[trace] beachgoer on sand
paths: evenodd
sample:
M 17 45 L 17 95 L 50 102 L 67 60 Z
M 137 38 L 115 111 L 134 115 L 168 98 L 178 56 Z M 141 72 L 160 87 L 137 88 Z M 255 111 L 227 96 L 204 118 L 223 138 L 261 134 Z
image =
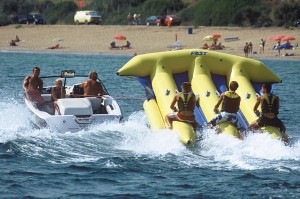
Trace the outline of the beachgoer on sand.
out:
M 264 53 L 265 41 L 266 40 L 261 39 L 260 42 L 259 46 L 260 48 L 260 53 Z
M 9 43 L 10 46 L 17 46 L 16 42 L 13 40 L 12 39 Z
M 248 53 L 249 51 L 248 48 L 249 50 L 248 42 L 246 42 L 244 48 L 244 53 L 245 57 L 248 57 Z
M 253 46 L 252 42 L 250 41 L 249 40 L 248 47 L 248 54 L 252 55 L 250 54 L 252 54 Z
M 129 49 L 131 44 L 127 39 L 126 45 L 124 45 L 123 44 L 122 49 Z
M 58 49 L 59 48 L 59 44 L 57 44 L 54 46 L 48 47 L 48 49 Z

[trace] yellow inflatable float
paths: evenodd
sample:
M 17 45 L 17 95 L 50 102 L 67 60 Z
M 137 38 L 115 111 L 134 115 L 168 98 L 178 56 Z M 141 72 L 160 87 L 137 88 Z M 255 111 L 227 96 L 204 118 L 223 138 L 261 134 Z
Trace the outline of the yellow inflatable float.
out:
M 229 81 L 236 81 L 240 84 L 237 92 L 241 97 L 240 109 L 238 113 L 238 119 L 242 126 L 246 129 L 248 125 L 258 118 L 253 112 L 253 108 L 260 91 L 262 83 L 268 82 L 273 83 L 280 83 L 281 79 L 277 76 L 261 62 L 251 59 L 233 55 L 199 49 L 188 49 L 183 50 L 153 53 L 140 55 L 136 56 L 126 63 L 117 73 L 119 76 L 128 76 L 133 77 L 143 85 L 146 91 L 147 98 L 144 102 L 143 106 L 152 129 L 163 129 L 167 127 L 164 120 L 165 115 L 171 112 L 170 105 L 176 90 L 181 91 L 181 84 L 184 82 L 191 82 L 194 93 L 199 95 L 199 99 L 196 107 L 194 111 L 197 121 L 201 127 L 217 115 L 213 111 L 214 107 L 218 100 L 221 93 L 228 90 Z M 179 122 L 173 122 L 173 130 L 180 132 L 180 141 L 185 144 L 193 143 L 196 139 L 196 134 L 190 124 Z M 237 131 L 235 127 L 227 122 L 223 122 L 219 126 L 222 130 L 222 132 L 236 136 Z M 281 137 L 279 129 L 271 127 L 267 127 L 263 129 L 275 137 Z

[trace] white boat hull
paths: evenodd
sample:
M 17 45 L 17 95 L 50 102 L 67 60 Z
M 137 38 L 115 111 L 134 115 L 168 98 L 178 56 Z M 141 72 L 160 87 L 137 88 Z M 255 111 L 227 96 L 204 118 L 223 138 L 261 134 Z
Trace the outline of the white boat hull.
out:
M 75 114 L 70 115 L 66 111 L 66 114 L 57 112 L 57 107 L 55 112 L 54 107 L 50 107 L 52 102 L 46 102 L 46 105 L 44 106 L 44 110 L 39 110 L 32 102 L 25 98 L 25 102 L 27 106 L 33 114 L 33 118 L 32 121 L 35 126 L 39 128 L 49 128 L 53 131 L 64 133 L 69 132 L 77 132 L 86 128 L 92 125 L 99 125 L 102 123 L 110 121 L 116 122 L 120 122 L 122 118 L 122 113 L 117 103 L 114 99 L 108 96 L 104 99 L 104 109 L 105 113 L 100 113 L 94 114 L 92 108 L 92 103 L 89 104 L 90 106 L 82 108 L 83 107 L 69 107 Z M 84 98 L 66 98 L 64 99 L 59 99 L 59 100 L 68 102 L 76 104 L 81 100 L 89 101 L 88 99 Z M 85 112 L 92 113 L 83 115 L 81 114 Z M 90 110 L 84 110 L 88 108 Z M 52 111 L 55 114 L 51 114 Z

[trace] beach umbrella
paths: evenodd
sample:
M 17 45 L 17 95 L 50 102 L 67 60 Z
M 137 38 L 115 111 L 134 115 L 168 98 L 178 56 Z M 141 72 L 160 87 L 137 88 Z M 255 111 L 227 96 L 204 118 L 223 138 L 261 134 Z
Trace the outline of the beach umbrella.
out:
M 215 39 L 216 38 L 212 35 L 208 35 L 204 37 L 203 40 L 204 41 L 211 41 Z
M 52 41 L 58 43 L 62 42 L 64 40 L 62 38 L 58 37 L 54 38 L 53 37 Z
M 285 41 L 296 40 L 296 38 L 292 36 L 286 36 L 284 37 L 280 40 Z
M 214 37 L 218 39 L 221 38 L 221 34 L 212 34 Z
M 273 41 L 274 36 L 270 36 L 266 38 L 268 39 L 267 40 Z
M 269 40 L 278 41 L 280 41 L 283 37 L 284 39 L 285 35 L 275 35 L 277 36 L 270 37 Z
M 123 35 L 119 35 L 121 34 L 114 36 L 114 39 L 119 40 L 126 40 L 126 37 Z

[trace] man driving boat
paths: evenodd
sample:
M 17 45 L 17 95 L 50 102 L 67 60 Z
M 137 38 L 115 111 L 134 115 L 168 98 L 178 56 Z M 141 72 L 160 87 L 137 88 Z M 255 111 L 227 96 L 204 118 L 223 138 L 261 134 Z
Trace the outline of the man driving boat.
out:
M 101 83 L 97 81 L 98 77 L 98 75 L 96 71 L 90 71 L 89 75 L 89 79 L 85 82 L 82 83 L 82 86 L 84 93 L 85 96 L 100 96 L 104 94 L 103 89 Z

